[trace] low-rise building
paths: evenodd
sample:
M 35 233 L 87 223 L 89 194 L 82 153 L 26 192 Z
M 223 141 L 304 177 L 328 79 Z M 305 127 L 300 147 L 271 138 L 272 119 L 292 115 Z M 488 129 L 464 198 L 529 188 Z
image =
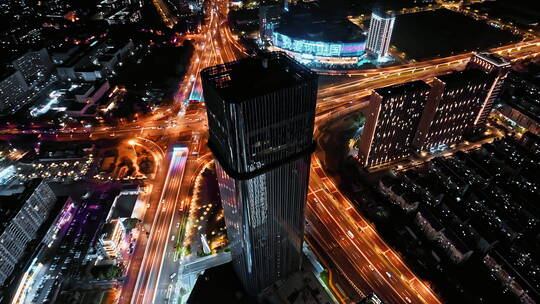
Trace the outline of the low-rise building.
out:
M 404 211 L 409 212 L 413 211 L 417 209 L 420 203 L 416 196 L 411 193 L 405 193 L 400 185 L 383 178 L 379 182 L 379 188 L 385 195 L 389 196 L 392 201 L 400 206 Z
M 404 171 L 395 172 L 379 180 L 380 191 L 402 207 L 416 200 L 415 196 L 410 197 L 411 192 L 421 199 L 413 221 L 425 237 L 447 255 L 450 261 L 441 260 L 438 253 L 436 260 L 441 267 L 459 270 L 452 265 L 466 261 L 469 266 L 480 266 L 478 259 L 467 259 L 474 253 L 479 257 L 490 257 L 483 260 L 484 265 L 491 271 L 491 277 L 497 279 L 505 289 L 522 303 L 532 303 L 529 299 L 538 297 L 540 293 L 540 265 L 534 257 L 536 240 L 539 236 L 540 219 L 536 202 L 540 196 L 540 189 L 537 173 L 540 169 L 539 152 L 539 140 L 537 135 L 528 132 L 521 136 L 509 137 L 484 144 L 481 147 L 433 159 L 429 163 Z M 419 253 L 422 258 L 429 259 L 430 255 Z M 483 274 L 479 274 L 477 279 L 481 279 Z
M 437 243 L 446 253 L 453 263 L 460 263 L 468 259 L 472 255 L 473 251 L 468 248 L 453 232 L 443 225 L 440 222 L 429 210 L 423 208 L 417 212 L 415 219 L 416 223 L 424 233 L 429 240 Z
M 110 211 L 107 217 L 109 219 L 114 219 L 137 218 L 141 216 L 136 212 L 137 210 L 136 206 L 138 202 L 139 186 L 135 184 L 135 188 L 130 185 L 123 188 L 121 192 L 116 196 L 114 200 Z M 143 219 L 139 218 L 141 220 Z
M 126 230 L 120 219 L 113 219 L 103 225 L 97 246 L 98 253 L 105 259 L 114 259 L 118 257 L 121 249 L 121 245 L 125 235 Z
M 500 99 L 502 104 L 497 110 L 500 113 L 511 120 L 511 124 L 520 126 L 535 134 L 540 134 L 540 89 L 539 82 L 534 80 L 539 78 L 537 75 L 530 75 L 526 74 L 522 75 L 512 72 L 505 82 L 505 88 Z
M 73 53 L 69 59 L 64 60 L 62 64 L 57 67 L 58 75 L 61 80 L 74 80 L 91 82 L 108 77 L 114 70 L 119 63 L 123 60 L 133 48 L 133 44 L 131 41 L 121 45 L 117 45 L 107 40 L 102 41 L 96 41 L 86 48 L 82 48 Z
M 540 135 L 532 133 L 533 132 L 526 132 L 521 138 L 522 146 L 530 152 L 537 156 L 540 156 Z

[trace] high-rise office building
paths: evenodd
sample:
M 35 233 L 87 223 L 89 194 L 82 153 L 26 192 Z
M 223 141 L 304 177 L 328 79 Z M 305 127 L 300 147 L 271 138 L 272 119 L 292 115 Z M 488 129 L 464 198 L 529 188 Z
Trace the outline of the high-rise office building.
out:
M 478 53 L 472 57 L 467 66 L 468 69 L 472 68 L 476 68 L 493 75 L 494 79 L 482 103 L 480 112 L 479 111 L 474 123 L 474 128 L 479 131 L 483 130 L 488 117 L 493 107 L 493 105 L 498 96 L 510 69 L 510 62 L 504 58 L 496 54 L 490 53 Z
M 493 81 L 492 74 L 487 74 L 479 69 L 467 69 L 463 71 L 436 77 L 432 84 L 432 88 L 418 127 L 417 134 L 413 142 L 416 149 L 421 150 L 426 150 L 456 143 L 462 139 L 463 133 L 473 127 L 489 88 Z
M 377 56 L 377 58 L 388 56 L 388 51 L 392 34 L 395 18 L 394 16 L 388 16 L 383 13 L 376 13 L 372 13 L 367 39 L 366 46 L 366 52 Z
M 259 10 L 259 31 L 260 39 L 262 43 L 269 43 L 272 39 L 272 35 L 275 29 L 281 20 L 281 16 L 285 9 L 283 6 L 278 3 L 269 3 L 260 5 Z M 286 11 L 288 11 L 288 3 L 286 0 L 283 4 L 287 4 Z
M 370 167 L 400 159 L 409 156 L 412 151 L 412 143 L 431 87 L 422 81 L 414 81 L 403 84 L 377 89 L 372 93 L 367 116 L 367 120 L 361 137 L 358 155 L 359 159 L 363 166 Z
M 57 198 L 48 184 L 42 181 L 35 180 L 28 185 L 22 193 L 15 195 L 6 197 L 0 196 L 0 218 L 3 222 L 0 226 L 0 285 L 2 285 L 11 274 L 23 256 L 28 243 L 34 239 L 38 231 L 47 218 L 52 209 Z
M 49 55 L 46 49 L 42 48 L 43 49 L 29 51 L 17 58 L 12 62 L 14 68 L 21 72 L 25 80 L 30 87 L 38 86 L 49 80 L 53 70 L 53 64 Z
M 208 144 L 215 157 L 219 185 L 234 267 L 247 291 L 252 294 L 256 294 L 273 283 L 299 270 L 301 264 L 304 223 L 304 207 L 306 201 L 310 162 L 310 155 L 314 148 L 313 135 L 318 76 L 283 53 L 269 53 L 256 58 L 252 57 L 204 69 L 201 74 L 208 118 L 209 132 Z
M 29 89 L 23 76 L 20 71 L 10 68 L 0 73 L 0 113 L 9 113 L 13 112 L 17 110 L 27 102 L 25 98 Z

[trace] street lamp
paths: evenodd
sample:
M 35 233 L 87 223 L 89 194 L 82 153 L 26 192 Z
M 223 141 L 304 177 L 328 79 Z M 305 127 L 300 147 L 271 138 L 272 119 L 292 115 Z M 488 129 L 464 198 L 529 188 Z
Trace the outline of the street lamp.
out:
M 134 140 L 132 139 L 128 141 L 128 143 L 132 148 L 134 152 L 135 156 L 136 157 L 137 157 L 137 153 L 134 147 L 134 144 L 135 146 L 137 142 Z

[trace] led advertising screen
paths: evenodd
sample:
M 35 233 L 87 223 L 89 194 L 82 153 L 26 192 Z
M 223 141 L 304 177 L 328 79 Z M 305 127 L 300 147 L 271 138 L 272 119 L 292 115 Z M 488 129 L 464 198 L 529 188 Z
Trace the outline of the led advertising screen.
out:
M 294 52 L 324 57 L 353 57 L 360 56 L 364 53 L 365 47 L 365 42 L 341 43 L 318 42 L 299 39 L 294 39 L 275 31 L 272 36 L 273 44 L 277 47 Z

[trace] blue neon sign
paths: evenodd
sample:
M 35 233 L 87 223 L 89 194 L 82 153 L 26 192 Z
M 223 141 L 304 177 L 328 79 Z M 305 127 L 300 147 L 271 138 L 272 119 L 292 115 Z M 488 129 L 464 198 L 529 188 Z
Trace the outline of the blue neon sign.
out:
M 310 41 L 299 39 L 293 39 L 277 32 L 272 33 L 272 40 L 274 45 L 280 48 L 299 53 L 325 57 L 354 57 L 362 55 L 365 49 L 365 42 L 347 43 L 333 43 Z

